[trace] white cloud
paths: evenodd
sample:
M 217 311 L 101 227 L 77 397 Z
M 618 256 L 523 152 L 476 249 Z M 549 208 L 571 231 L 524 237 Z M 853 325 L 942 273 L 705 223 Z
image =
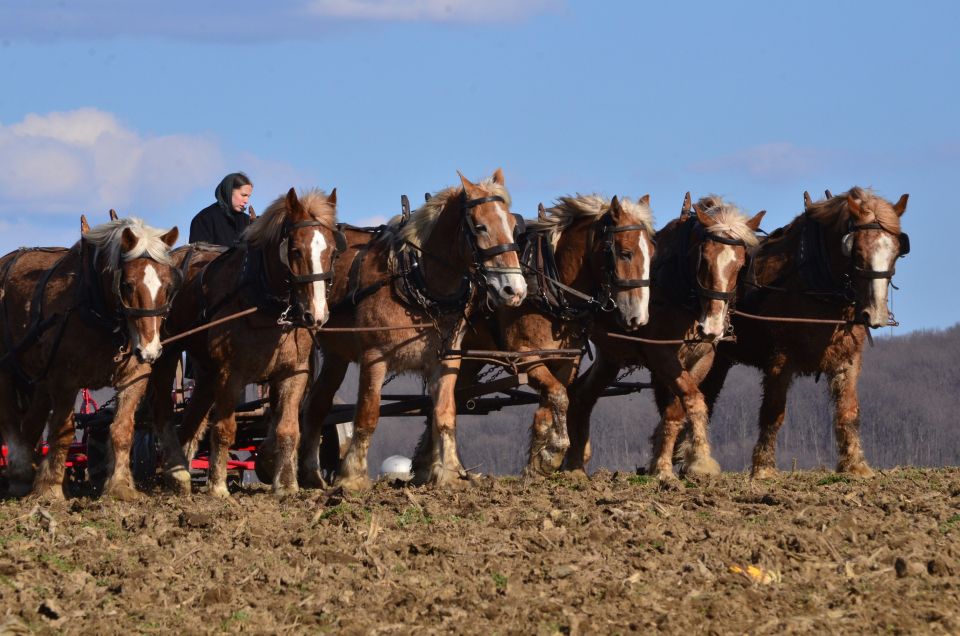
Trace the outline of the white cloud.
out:
M 561 5 L 558 0 L 347 0 L 312 0 L 307 7 L 311 14 L 332 18 L 363 21 L 390 21 L 413 22 L 417 21 L 471 23 L 490 23 L 511 22 L 526 19 L 536 14 L 557 9 Z
M 734 173 L 743 174 L 759 181 L 781 181 L 809 175 L 824 167 L 824 163 L 827 158 L 826 153 L 813 148 L 797 146 L 788 142 L 775 142 L 747 148 L 728 155 L 695 163 L 690 166 L 693 171 L 704 173 Z
M 223 170 L 223 156 L 218 143 L 211 138 L 191 135 L 144 135 L 123 125 L 113 114 L 92 108 L 28 115 L 22 121 L 7 125 L 0 124 L 0 212 L 7 216 L 14 214 L 47 214 L 133 209 L 145 215 L 156 206 L 158 198 L 165 203 L 181 200 L 198 187 L 208 185 L 220 177 Z

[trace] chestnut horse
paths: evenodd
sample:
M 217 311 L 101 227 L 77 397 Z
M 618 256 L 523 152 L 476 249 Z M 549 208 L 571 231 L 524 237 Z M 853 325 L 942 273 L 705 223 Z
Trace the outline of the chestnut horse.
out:
M 720 467 L 711 455 L 707 432 L 708 412 L 698 385 L 712 363 L 714 344 L 728 333 L 731 302 L 735 296 L 739 272 L 746 260 L 747 248 L 758 243 L 755 233 L 765 212 L 761 211 L 750 220 L 738 209 L 715 196 L 704 197 L 690 208 L 690 196 L 687 192 L 680 218 L 672 221 L 657 233 L 657 247 L 652 266 L 653 285 L 648 324 L 633 335 L 646 339 L 675 341 L 669 344 L 622 340 L 602 329 L 593 329 L 592 339 L 597 347 L 597 360 L 571 387 L 568 420 L 571 442 L 566 464 L 568 470 L 583 471 L 590 456 L 589 441 L 590 414 L 603 389 L 614 381 L 620 369 L 628 365 L 643 365 L 680 400 L 683 415 L 692 423 L 692 434 L 685 461 L 685 471 L 692 475 L 717 474 Z M 676 479 L 672 471 L 672 439 L 668 433 L 683 424 L 683 416 L 678 421 L 662 419 L 653 438 L 653 456 L 650 469 L 661 481 L 669 483 Z
M 370 329 L 346 334 L 318 334 L 318 343 L 323 352 L 322 372 L 312 386 L 303 425 L 304 437 L 301 452 L 301 479 L 313 485 L 322 485 L 318 454 L 322 433 L 322 424 L 351 360 L 359 363 L 360 371 L 354 435 L 339 472 L 338 483 L 346 489 L 368 488 L 367 453 L 379 416 L 381 387 L 387 372 L 419 372 L 427 383 L 432 400 L 433 441 L 428 462 L 416 476 L 419 482 L 452 484 L 465 475 L 456 447 L 454 389 L 461 361 L 446 351 L 460 348 L 470 316 L 483 304 L 519 306 L 526 294 L 526 284 L 519 267 L 515 232 L 517 225 L 500 169 L 477 185 L 461 176 L 462 187 L 449 187 L 433 196 L 405 222 L 396 218 L 374 237 L 367 232 L 347 229 L 348 247 L 333 284 L 334 309 L 329 326 Z
M 594 322 L 633 331 L 647 323 L 654 230 L 648 194 L 635 201 L 628 198 L 610 200 L 595 194 L 559 198 L 555 206 L 542 211 L 537 221 L 530 223 L 524 237 L 523 266 L 528 272 L 528 299 L 519 307 L 500 307 L 486 320 L 478 321 L 463 343 L 466 348 L 514 351 L 581 349 L 586 348 L 588 331 Z M 540 394 L 540 404 L 534 416 L 526 475 L 546 475 L 560 468 L 569 444 L 567 428 L 567 388 L 578 373 L 579 358 L 548 359 L 519 363 L 518 368 L 527 373 L 531 384 Z M 465 364 L 460 379 L 476 377 L 480 364 Z M 429 428 L 418 446 L 418 451 L 430 448 Z M 419 454 L 414 461 L 417 466 L 424 459 Z
M 858 381 L 867 329 L 888 325 L 887 290 L 894 274 L 896 260 L 909 251 L 909 239 L 901 231 L 900 217 L 905 213 L 908 197 L 905 193 L 895 205 L 867 189 L 855 187 L 848 192 L 806 205 L 804 213 L 770 235 L 758 248 L 739 295 L 738 306 L 747 313 L 765 316 L 835 320 L 842 324 L 772 322 L 734 316 L 737 340 L 720 344 L 718 359 L 701 387 L 711 408 L 732 365 L 740 362 L 760 369 L 763 374 L 763 396 L 759 414 L 759 437 L 752 456 L 752 476 L 765 479 L 776 474 L 776 438 L 785 416 L 787 392 L 795 375 L 827 374 L 834 407 L 834 425 L 838 447 L 838 471 L 864 476 L 873 474 L 860 447 Z
M 170 345 L 154 371 L 154 411 L 164 456 L 164 472 L 168 485 L 182 493 L 190 492 L 188 463 L 209 422 L 213 423 L 207 491 L 213 496 L 229 497 L 226 481 L 227 453 L 236 435 L 235 406 L 244 385 L 266 379 L 270 387 L 273 433 L 276 437 L 274 492 L 281 495 L 297 491 L 296 458 L 299 435 L 298 412 L 309 374 L 309 359 L 312 343 L 309 330 L 327 322 L 327 285 L 333 276 L 333 263 L 344 242 L 336 223 L 336 190 L 328 195 L 316 189 L 297 195 L 293 188 L 273 202 L 243 233 L 240 244 L 213 260 L 191 277 L 171 311 L 167 326 L 174 334 L 254 306 L 259 311 L 198 333 Z M 194 363 L 196 386 L 185 413 L 179 437 L 173 429 L 169 391 L 181 351 L 186 350 Z
M 24 248 L 0 258 L 0 321 L 4 339 L 0 346 L 0 434 L 9 446 L 8 480 L 11 493 L 25 494 L 31 485 L 35 494 L 62 499 L 66 455 L 74 434 L 74 407 L 77 394 L 82 387 L 114 386 L 117 391 L 117 409 L 111 429 L 110 475 L 104 493 L 121 498 L 136 497 L 129 468 L 129 454 L 133 435 L 134 413 L 146 389 L 151 364 L 160 354 L 160 328 L 179 286 L 179 272 L 171 263 L 169 248 L 177 241 L 177 227 L 165 232 L 147 226 L 138 218 L 123 218 L 90 229 L 82 218 L 82 239 L 71 248 Z M 35 447 L 48 421 L 51 428 L 49 450 L 34 480 L 32 465 Z

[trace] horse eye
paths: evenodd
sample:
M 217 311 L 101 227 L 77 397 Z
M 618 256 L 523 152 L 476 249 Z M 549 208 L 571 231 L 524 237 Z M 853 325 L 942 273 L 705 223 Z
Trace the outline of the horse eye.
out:
M 122 291 L 129 293 L 133 291 L 134 287 L 133 283 L 129 281 L 124 281 L 121 283 L 121 287 Z
M 475 224 L 475 228 L 478 233 L 486 233 L 487 229 L 485 225 L 479 224 Z
M 633 253 L 630 251 L 620 251 L 619 253 L 619 257 L 625 260 L 629 261 L 632 259 Z

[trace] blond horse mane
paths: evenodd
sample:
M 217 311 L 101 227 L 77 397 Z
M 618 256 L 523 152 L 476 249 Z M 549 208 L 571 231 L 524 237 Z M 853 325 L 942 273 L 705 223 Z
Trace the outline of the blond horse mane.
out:
M 584 195 L 579 193 L 573 196 L 563 196 L 558 198 L 555 205 L 545 211 L 544 215 L 527 225 L 533 231 L 547 233 L 550 241 L 555 245 L 562 231 L 580 218 L 599 218 L 610 210 L 611 199 L 595 193 Z M 634 224 L 643 225 L 651 236 L 655 233 L 652 211 L 649 206 L 625 197 L 619 200 L 622 210 L 632 218 Z
M 857 221 L 861 223 L 877 222 L 885 230 L 894 234 L 899 234 L 901 230 L 900 218 L 890 203 L 885 199 L 875 194 L 872 189 L 854 186 L 849 191 L 812 204 L 806 210 L 806 214 L 823 225 L 833 225 L 839 233 L 846 233 L 851 217 L 847 201 L 848 196 L 861 202 L 862 217 Z
M 110 221 L 92 228 L 83 234 L 83 240 L 94 246 L 95 250 L 106 255 L 106 271 L 115 271 L 119 266 L 120 262 L 145 257 L 166 265 L 172 265 L 169 246 L 161 238 L 167 231 L 148 226 L 143 220 L 135 217 L 128 217 Z M 121 254 L 122 233 L 128 228 L 137 240 L 132 249 Z
M 286 195 L 281 195 L 269 205 L 264 213 L 257 217 L 241 235 L 241 239 L 246 241 L 251 245 L 260 247 L 279 243 L 283 229 L 284 223 L 289 213 L 286 202 Z M 309 216 L 316 220 L 327 222 L 332 228 L 336 222 L 336 211 L 335 206 L 330 204 L 328 196 L 323 190 L 315 188 L 298 193 L 298 198 L 302 207 Z
M 747 246 L 755 246 L 760 242 L 754 231 L 746 224 L 749 219 L 746 214 L 734 204 L 724 201 L 722 197 L 711 194 L 698 199 L 697 205 L 703 212 L 715 219 L 717 223 L 706 228 L 709 233 L 717 235 L 729 234 L 733 238 L 741 239 Z
M 412 212 L 408 221 L 402 224 L 401 216 L 395 216 L 387 223 L 383 239 L 394 242 L 396 249 L 403 251 L 407 249 L 412 245 L 420 248 L 429 238 L 440 214 L 447 204 L 457 197 L 463 196 L 463 188 L 459 186 L 453 186 L 444 189 L 431 196 L 423 205 Z M 503 196 L 507 209 L 511 204 L 511 198 L 505 187 L 496 183 L 490 177 L 483 180 L 477 185 L 485 190 L 492 196 Z

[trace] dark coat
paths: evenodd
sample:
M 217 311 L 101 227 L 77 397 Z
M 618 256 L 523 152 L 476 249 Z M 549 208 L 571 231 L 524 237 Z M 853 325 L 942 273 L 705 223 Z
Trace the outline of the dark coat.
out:
M 223 210 L 219 203 L 215 203 L 201 210 L 191 222 L 189 239 L 189 243 L 203 242 L 230 247 L 237 243 L 241 234 L 250 222 L 249 214 Z

